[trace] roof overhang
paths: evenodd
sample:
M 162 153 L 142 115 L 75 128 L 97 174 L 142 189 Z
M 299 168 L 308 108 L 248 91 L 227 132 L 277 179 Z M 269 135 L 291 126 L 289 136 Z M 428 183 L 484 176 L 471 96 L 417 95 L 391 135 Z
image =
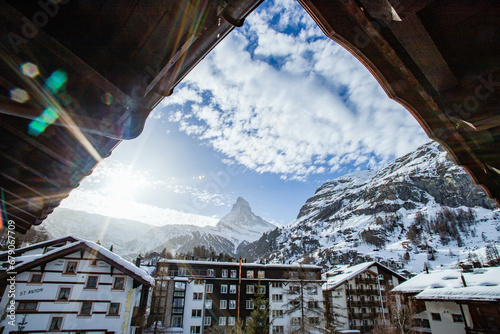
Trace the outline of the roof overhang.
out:
M 39 225 L 81 181 L 123 140 L 135 138 L 141 133 L 148 115 L 163 98 L 172 94 L 174 87 L 235 27 L 241 26 L 246 16 L 260 4 L 262 0 L 203 1 L 189 0 L 154 1 L 125 0 L 121 1 L 47 0 L 0 0 L 0 130 L 0 158 L 2 162 L 0 172 L 3 220 L 12 219 L 18 232 L 25 232 L 33 225 Z
M 472 0 L 453 2 L 426 0 L 342 0 L 298 0 L 320 27 L 326 35 L 348 50 L 371 71 L 390 98 L 399 102 L 414 116 L 429 136 L 444 146 L 456 164 L 463 166 L 475 182 L 481 185 L 489 196 L 500 203 L 500 46 L 500 2 L 493 0 Z

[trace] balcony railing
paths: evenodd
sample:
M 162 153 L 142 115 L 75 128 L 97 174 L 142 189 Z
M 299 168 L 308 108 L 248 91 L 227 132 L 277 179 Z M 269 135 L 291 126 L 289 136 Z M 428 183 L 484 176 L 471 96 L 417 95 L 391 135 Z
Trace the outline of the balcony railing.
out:
M 374 313 L 370 312 L 368 313 L 350 313 L 352 319 L 375 319 L 381 314 L 379 313 Z
M 377 284 L 377 282 L 378 282 L 376 278 L 355 278 L 356 285 L 357 284 Z
M 370 300 L 366 301 L 351 301 L 349 304 L 349 306 L 354 307 L 380 307 L 380 301 L 373 301 Z
M 347 289 L 347 293 L 350 294 L 356 294 L 373 295 L 378 295 L 379 293 L 380 292 L 376 289 Z

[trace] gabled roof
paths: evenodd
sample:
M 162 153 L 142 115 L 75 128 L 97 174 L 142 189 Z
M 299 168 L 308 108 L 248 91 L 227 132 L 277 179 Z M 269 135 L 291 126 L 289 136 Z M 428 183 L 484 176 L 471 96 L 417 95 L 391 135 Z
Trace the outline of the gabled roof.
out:
M 139 268 L 103 247 L 92 242 L 72 237 L 67 237 L 75 239 L 75 241 L 62 246 L 43 254 L 39 254 L 20 256 L 18 255 L 25 253 L 27 249 L 23 248 L 14 251 L 16 263 L 13 267 L 6 271 L 0 273 L 0 280 L 5 279 L 11 271 L 19 273 L 41 266 L 49 262 L 79 251 L 83 252 L 86 251 L 91 253 L 98 258 L 118 269 L 125 274 L 130 276 L 139 282 L 146 285 L 154 285 L 154 279 L 144 270 Z M 25 248 L 36 249 L 33 245 Z M 61 238 L 54 241 L 60 241 L 67 238 Z M 47 242 L 43 243 L 46 247 Z
M 479 301 L 492 300 L 500 300 L 500 267 L 492 267 L 476 269 L 472 272 L 462 272 L 458 269 L 454 269 L 434 271 L 427 273 L 422 273 L 395 287 L 392 291 L 397 293 L 416 294 L 415 298 L 425 300 L 475 300 Z
M 327 282 L 324 286 L 324 290 L 331 290 L 336 288 L 345 282 L 366 271 L 372 266 L 376 266 L 379 268 L 387 271 L 401 280 L 405 278 L 394 271 L 379 263 L 375 261 L 371 262 L 367 262 L 341 269 L 333 269 L 326 273 L 327 278 Z
M 82 241 L 82 239 L 75 237 L 71 236 L 63 237 L 42 242 L 34 244 L 15 250 L 15 253 L 17 257 L 22 254 L 29 251 L 37 249 L 41 249 L 47 247 L 60 245 L 68 243 L 74 243 L 72 242 Z M 8 255 L 9 255 L 9 251 L 0 252 L 0 261 L 5 261 Z

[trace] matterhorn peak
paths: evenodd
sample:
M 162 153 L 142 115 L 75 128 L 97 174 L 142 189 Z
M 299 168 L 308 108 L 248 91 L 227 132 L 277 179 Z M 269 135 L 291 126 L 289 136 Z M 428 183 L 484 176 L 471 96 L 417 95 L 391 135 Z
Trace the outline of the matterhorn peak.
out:
M 232 207 L 231 212 L 222 218 L 217 225 L 221 229 L 230 229 L 235 230 L 248 229 L 252 229 L 258 227 L 266 227 L 266 229 L 270 229 L 274 226 L 260 217 L 254 214 L 251 209 L 250 205 L 247 200 L 242 197 L 238 197 L 235 203 Z

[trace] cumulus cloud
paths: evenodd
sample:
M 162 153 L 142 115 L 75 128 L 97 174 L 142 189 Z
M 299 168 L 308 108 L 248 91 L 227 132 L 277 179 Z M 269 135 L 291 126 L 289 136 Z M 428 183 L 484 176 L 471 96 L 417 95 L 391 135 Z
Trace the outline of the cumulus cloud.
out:
M 426 135 L 410 114 L 396 102 L 390 100 L 369 72 L 349 53 L 324 35 L 307 14 L 296 2 L 287 0 L 266 3 L 248 18 L 244 27 L 231 33 L 188 76 L 173 96 L 164 100 L 162 110 L 169 113 L 169 120 L 179 124 L 180 130 L 198 138 L 226 156 L 229 162 L 238 163 L 259 173 L 276 173 L 284 178 L 305 179 L 309 175 L 353 170 L 357 168 L 375 168 L 415 148 L 427 140 Z

